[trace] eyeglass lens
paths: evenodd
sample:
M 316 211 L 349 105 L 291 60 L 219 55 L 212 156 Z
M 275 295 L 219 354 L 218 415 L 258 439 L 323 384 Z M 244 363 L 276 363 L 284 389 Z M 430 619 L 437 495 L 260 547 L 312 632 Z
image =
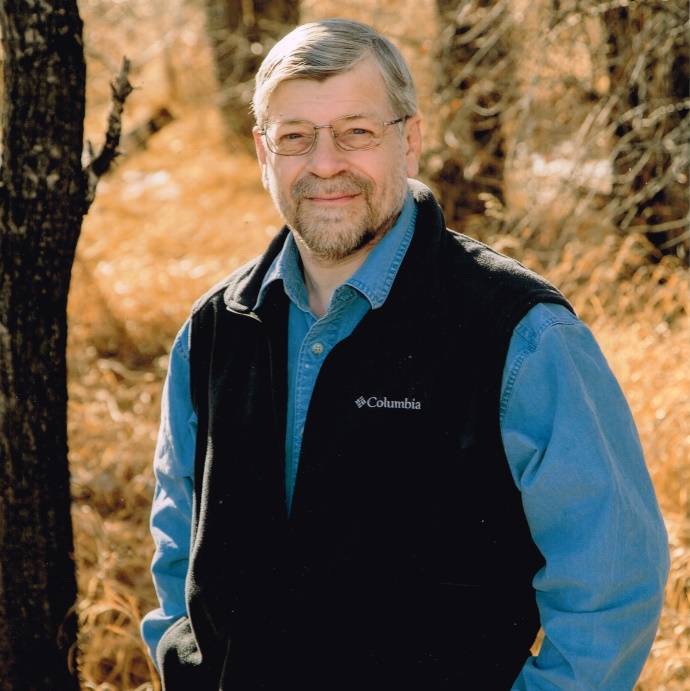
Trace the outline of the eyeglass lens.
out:
M 385 126 L 382 120 L 366 116 L 347 116 L 333 121 L 330 126 L 315 126 L 312 122 L 302 121 L 278 122 L 269 124 L 266 129 L 266 135 L 269 149 L 275 153 L 282 155 L 298 155 L 308 152 L 312 147 L 316 138 L 318 129 L 330 129 L 337 144 L 344 150 L 359 150 L 371 148 L 378 145 L 382 139 Z

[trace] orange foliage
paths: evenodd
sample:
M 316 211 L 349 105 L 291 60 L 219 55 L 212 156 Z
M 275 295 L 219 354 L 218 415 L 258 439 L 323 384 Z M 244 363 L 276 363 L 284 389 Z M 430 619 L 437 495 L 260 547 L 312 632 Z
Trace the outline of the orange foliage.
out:
M 69 311 L 69 423 L 81 632 L 79 661 L 84 688 L 101 691 L 159 690 L 159 681 L 137 632 L 142 614 L 157 605 L 148 570 L 154 546 L 148 532 L 148 517 L 154 484 L 151 462 L 157 432 L 160 396 L 170 345 L 195 299 L 234 268 L 261 251 L 280 224 L 252 158 L 228 151 L 213 103 L 213 82 L 208 50 L 203 38 L 203 11 L 193 3 L 171 2 L 159 13 L 154 3 L 83 1 L 90 74 L 88 132 L 100 131 L 108 99 L 108 84 L 124 52 L 135 61 L 133 84 L 139 88 L 128 105 L 126 130 L 165 104 L 176 119 L 151 140 L 147 150 L 122 158 L 115 171 L 101 182 L 97 197 L 84 225 L 74 269 Z M 585 320 L 591 324 L 632 405 L 670 533 L 674 566 L 660 632 L 637 691 L 690 689 L 690 616 L 687 593 L 690 582 L 690 546 L 688 449 L 690 445 L 690 333 L 687 271 L 677 262 L 657 256 L 642 236 L 595 238 L 587 233 L 565 245 L 559 257 L 522 248 L 520 238 L 494 238 L 498 247 L 545 274 L 565 291 Z M 435 30 L 429 3 L 421 3 L 425 18 L 409 14 L 418 22 L 415 69 L 422 66 Z M 392 28 L 404 13 L 399 2 L 373 3 Z M 350 14 L 376 23 L 376 17 L 362 15 L 363 5 L 344 3 Z M 304 4 L 309 19 L 319 12 L 314 4 Z

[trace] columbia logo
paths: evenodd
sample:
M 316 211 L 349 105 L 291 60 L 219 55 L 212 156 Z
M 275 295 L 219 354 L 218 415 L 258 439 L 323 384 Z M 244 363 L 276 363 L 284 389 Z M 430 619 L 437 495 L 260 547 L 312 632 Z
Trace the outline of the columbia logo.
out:
M 390 400 L 386 397 L 378 398 L 374 396 L 367 398 L 360 396 L 355 402 L 358 408 L 366 406 L 370 408 L 389 408 L 413 410 L 421 410 L 421 402 L 419 402 L 414 399 L 408 399 L 407 397 L 403 400 Z

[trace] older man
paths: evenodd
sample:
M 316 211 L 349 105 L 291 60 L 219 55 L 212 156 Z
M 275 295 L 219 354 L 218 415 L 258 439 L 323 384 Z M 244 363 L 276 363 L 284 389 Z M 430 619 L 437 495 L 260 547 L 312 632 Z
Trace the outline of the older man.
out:
M 301 27 L 273 47 L 256 78 L 254 137 L 265 185 L 287 224 L 263 255 L 237 271 L 198 302 L 173 347 L 155 465 L 158 482 L 151 521 L 157 548 L 152 568 L 161 606 L 145 618 L 142 631 L 169 691 L 195 689 L 591 689 L 631 690 L 654 640 L 669 563 L 665 532 L 628 406 L 590 333 L 555 288 L 517 263 L 462 235 L 448 231 L 431 191 L 415 181 L 421 149 L 420 123 L 410 71 L 394 46 L 365 24 L 330 19 Z M 529 653 L 541 624 L 546 634 L 538 657 Z

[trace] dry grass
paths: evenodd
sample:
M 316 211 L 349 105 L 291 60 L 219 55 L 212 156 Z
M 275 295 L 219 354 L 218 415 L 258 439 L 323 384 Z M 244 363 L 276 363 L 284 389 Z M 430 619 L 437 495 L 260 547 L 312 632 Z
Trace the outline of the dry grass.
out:
M 148 531 L 148 515 L 154 482 L 150 463 L 157 431 L 160 395 L 170 343 L 196 297 L 235 267 L 260 251 L 280 223 L 261 185 L 255 160 L 227 152 L 213 105 L 209 58 L 203 39 L 201 13 L 194 3 L 170 2 L 166 13 L 151 12 L 152 3 L 83 1 L 90 66 L 90 108 L 87 129 L 95 140 L 107 103 L 107 82 L 125 51 L 136 63 L 135 83 L 143 87 L 133 96 L 128 115 L 130 127 L 163 103 L 171 108 L 177 119 L 152 139 L 148 150 L 124 159 L 103 184 L 85 223 L 74 270 L 70 307 L 70 442 L 75 501 L 74 514 L 80 590 L 81 644 L 80 665 L 85 688 L 102 691 L 159 690 L 159 683 L 137 633 L 141 615 L 156 605 L 148 570 L 153 547 Z M 690 514 L 688 452 L 690 445 L 690 332 L 687 270 L 672 260 L 656 258 L 642 237 L 595 236 L 586 233 L 567 245 L 559 263 L 554 263 L 545 238 L 542 249 L 525 253 L 518 238 L 495 238 L 502 249 L 545 273 L 563 289 L 593 328 L 624 388 L 638 424 L 671 539 L 673 570 L 659 636 L 639 685 L 639 691 L 677 691 L 690 688 L 690 615 L 687 592 L 690 581 Z M 419 50 L 418 70 L 429 48 L 406 27 L 410 46 Z M 350 15 L 362 17 L 361 8 L 352 3 Z M 315 6 L 306 7 L 310 17 L 318 13 Z M 417 27 L 417 36 L 432 34 Z

